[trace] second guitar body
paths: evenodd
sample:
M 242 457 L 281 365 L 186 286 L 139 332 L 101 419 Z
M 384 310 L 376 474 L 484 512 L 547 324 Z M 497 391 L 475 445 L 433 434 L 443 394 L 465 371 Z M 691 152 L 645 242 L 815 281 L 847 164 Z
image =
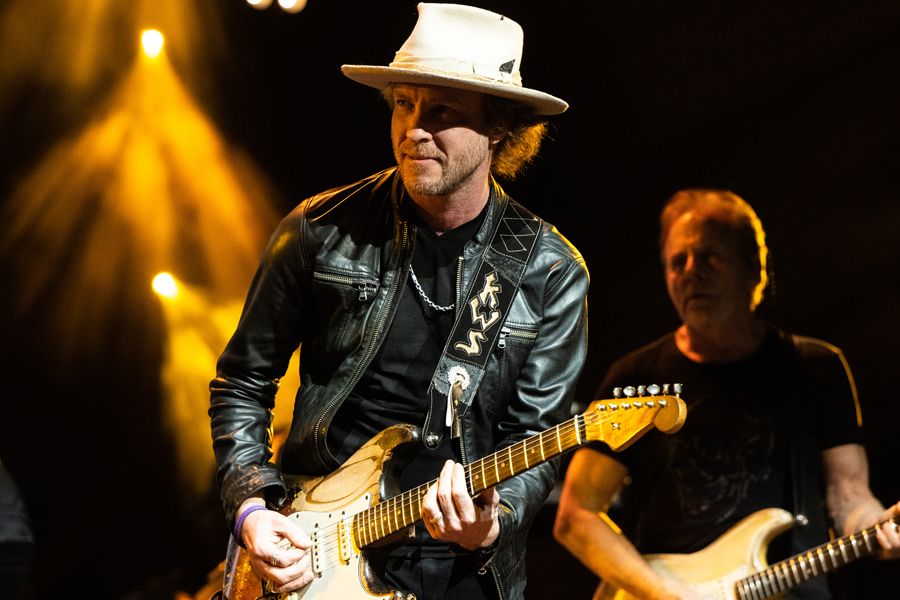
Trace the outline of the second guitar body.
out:
M 654 570 L 664 578 L 677 580 L 685 584 L 706 600 L 760 600 L 782 597 L 785 593 L 807 581 L 879 551 L 880 546 L 875 537 L 878 528 L 898 522 L 896 518 L 831 541 L 769 566 L 766 560 L 768 545 L 776 537 L 792 527 L 794 520 L 792 514 L 780 508 L 768 508 L 753 513 L 736 524 L 706 548 L 690 554 L 651 554 L 643 556 Z M 594 600 L 637 600 L 634 596 L 603 581 L 594 595 Z

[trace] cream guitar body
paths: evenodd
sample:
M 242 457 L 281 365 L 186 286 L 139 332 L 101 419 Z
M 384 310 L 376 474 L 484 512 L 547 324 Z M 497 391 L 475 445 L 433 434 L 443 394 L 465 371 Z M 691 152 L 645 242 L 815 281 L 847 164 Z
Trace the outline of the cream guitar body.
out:
M 766 560 L 768 545 L 774 538 L 792 527 L 795 521 L 789 512 L 774 507 L 755 512 L 739 522 L 706 548 L 691 554 L 657 554 L 644 556 L 654 571 L 666 578 L 681 581 L 706 600 L 759 600 L 782 597 L 789 590 L 813 578 L 878 551 L 880 547 L 875 537 L 878 528 L 897 521 L 893 519 L 832 541 L 769 566 Z M 635 596 L 602 581 L 594 596 L 594 600 L 636 600 Z
M 395 452 L 402 452 L 405 445 L 417 443 L 418 431 L 410 425 L 397 425 L 384 430 L 361 448 L 339 469 L 326 477 L 306 478 L 286 478 L 294 498 L 286 512 L 288 517 L 296 520 L 313 542 L 313 566 L 316 576 L 312 583 L 301 590 L 288 595 L 272 595 L 273 599 L 283 597 L 298 600 L 305 598 L 340 598 L 345 600 L 405 597 L 403 590 L 388 590 L 369 572 L 363 555 L 352 539 L 351 529 L 354 515 L 363 513 L 391 493 L 389 477 L 385 477 L 385 469 Z M 225 569 L 224 597 L 230 600 L 256 600 L 267 591 L 268 585 L 252 572 L 246 554 L 230 539 Z

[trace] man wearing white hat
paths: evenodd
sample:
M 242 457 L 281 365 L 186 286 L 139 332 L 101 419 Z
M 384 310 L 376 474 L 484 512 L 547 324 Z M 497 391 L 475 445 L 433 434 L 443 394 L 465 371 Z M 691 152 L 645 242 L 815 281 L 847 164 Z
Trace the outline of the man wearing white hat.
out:
M 221 357 L 211 388 L 210 415 L 223 505 L 252 571 L 273 592 L 315 588 L 337 594 L 400 591 L 421 598 L 522 598 L 525 585 L 525 541 L 532 519 L 557 479 L 557 464 L 534 457 L 515 470 L 506 461 L 470 474 L 462 467 L 552 427 L 566 418 L 586 353 L 588 274 L 581 255 L 558 231 L 507 196 L 493 177 L 513 178 L 537 154 L 549 116 L 566 111 L 565 101 L 523 86 L 520 72 L 523 37 L 521 26 L 504 16 L 469 6 L 422 3 L 414 29 L 389 66 L 343 65 L 348 78 L 381 90 L 392 110 L 391 135 L 397 166 L 304 201 L 277 227 L 253 283 L 238 328 Z M 376 447 L 409 458 L 392 472 L 393 492 L 382 482 L 377 494 L 405 500 L 391 513 L 386 501 L 363 513 L 339 503 L 336 496 L 355 497 L 358 472 Z M 301 379 L 290 432 L 275 465 L 268 428 L 277 384 L 292 353 L 302 342 Z M 299 524 L 299 498 L 328 508 L 314 524 Z M 393 532 L 415 521 L 415 529 L 400 543 L 381 543 Z M 293 476 L 326 476 L 312 483 L 296 484 Z M 326 527 L 325 521 L 347 513 L 356 515 Z M 392 449 L 397 437 L 414 442 Z M 360 547 L 364 563 L 355 568 Z M 329 550 L 340 558 L 329 563 Z

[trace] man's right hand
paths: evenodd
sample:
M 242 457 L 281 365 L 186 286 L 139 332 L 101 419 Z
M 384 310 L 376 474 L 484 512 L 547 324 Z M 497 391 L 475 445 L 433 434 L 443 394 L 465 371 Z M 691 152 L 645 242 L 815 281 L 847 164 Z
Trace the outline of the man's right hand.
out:
M 246 517 L 241 528 L 241 535 L 252 569 L 257 576 L 272 583 L 274 592 L 282 593 L 297 590 L 309 584 L 314 577 L 310 554 L 311 540 L 295 521 L 275 511 L 267 510 L 257 510 Z M 249 498 L 240 507 L 237 514 L 241 514 L 250 504 L 264 504 L 261 498 Z

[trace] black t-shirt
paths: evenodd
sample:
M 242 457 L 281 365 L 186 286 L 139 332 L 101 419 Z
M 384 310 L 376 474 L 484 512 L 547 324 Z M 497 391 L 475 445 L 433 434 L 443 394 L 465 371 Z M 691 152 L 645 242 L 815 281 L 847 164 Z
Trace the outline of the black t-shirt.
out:
M 429 400 L 427 390 L 454 322 L 455 310 L 440 311 L 428 305 L 414 286 L 413 276 L 409 276 L 401 294 L 396 315 L 377 354 L 335 416 L 327 435 L 328 447 L 341 464 L 361 446 L 384 428 L 397 423 L 407 423 L 422 426 L 428 410 Z M 486 213 L 484 209 L 478 218 L 438 236 L 414 216 L 411 220 L 417 224 L 412 268 L 424 294 L 439 306 L 450 306 L 457 302 L 456 280 L 459 259 L 465 245 L 477 232 Z M 446 435 L 436 450 L 420 449 L 399 472 L 398 488 L 404 491 L 436 478 L 446 460 L 460 461 L 459 444 Z M 446 552 L 447 544 L 435 542 L 420 523 L 417 527 L 417 545 L 431 546 L 440 553 Z
M 688 412 L 683 429 L 672 435 L 653 430 L 619 454 L 599 444 L 594 448 L 608 453 L 628 468 L 630 481 L 613 516 L 620 521 L 641 553 L 694 552 L 710 544 L 739 520 L 760 509 L 772 507 L 792 508 L 789 440 L 809 436 L 820 450 L 846 443 L 861 443 L 862 438 L 851 377 L 835 347 L 803 337 L 805 359 L 801 360 L 789 339 L 772 327 L 759 351 L 745 360 L 724 364 L 700 364 L 687 359 L 676 347 L 672 333 L 614 363 L 598 390 L 598 397 L 609 398 L 614 386 L 681 383 Z M 790 419 L 791 414 L 803 415 L 802 419 Z

